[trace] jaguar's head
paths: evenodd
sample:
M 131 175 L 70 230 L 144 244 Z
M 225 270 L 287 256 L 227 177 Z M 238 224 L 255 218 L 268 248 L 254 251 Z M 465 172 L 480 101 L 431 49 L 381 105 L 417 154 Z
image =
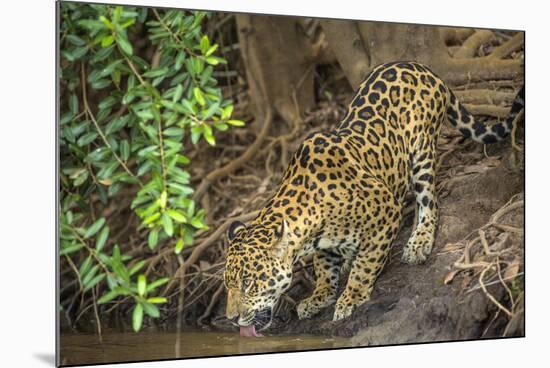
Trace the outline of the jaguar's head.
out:
M 268 327 L 271 323 L 274 307 L 283 293 L 290 287 L 292 279 L 292 262 L 289 247 L 290 236 L 287 222 L 282 220 L 280 225 L 268 227 L 258 224 L 254 224 L 247 226 L 240 222 L 231 223 L 228 233 L 229 242 L 224 275 L 224 281 L 228 294 L 226 314 L 227 318 L 238 323 L 241 328 L 241 334 L 256 336 L 256 330 L 260 331 Z

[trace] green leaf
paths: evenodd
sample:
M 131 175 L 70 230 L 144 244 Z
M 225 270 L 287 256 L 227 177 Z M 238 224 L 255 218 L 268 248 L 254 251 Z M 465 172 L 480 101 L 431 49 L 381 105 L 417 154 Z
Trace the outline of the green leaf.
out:
M 228 120 L 227 123 L 234 126 L 243 126 L 246 124 L 243 121 L 239 120 Z
M 191 128 L 191 143 L 196 144 L 198 144 L 197 143 L 201 137 L 202 133 L 202 130 L 200 126 L 196 126 L 196 127 Z
M 214 53 L 218 47 L 218 46 L 219 45 L 215 44 L 213 45 L 209 48 L 205 54 L 206 57 L 207 55 L 207 57 Z
M 200 105 L 203 106 L 205 105 L 205 102 L 204 97 L 201 90 L 197 87 L 196 86 L 193 90 L 195 98 Z
M 78 114 L 79 104 L 78 97 L 75 95 L 77 94 L 71 94 L 70 100 L 69 101 L 70 109 L 73 115 L 77 115 Z
M 142 303 L 138 303 L 134 308 L 132 316 L 132 325 L 135 332 L 139 331 L 142 325 L 143 317 L 143 308 L 141 304 Z
M 174 249 L 175 254 L 180 254 L 183 248 L 184 244 L 183 239 L 179 238 L 177 242 Z
M 222 111 L 221 118 L 222 119 L 224 120 L 230 118 L 232 114 L 234 107 L 233 105 L 229 105 L 225 107 L 224 107 Z
M 96 63 L 105 60 L 113 51 L 114 47 L 112 45 L 107 47 L 106 47 L 99 50 L 93 55 L 91 61 L 92 63 Z
M 177 102 L 181 99 L 183 92 L 183 86 L 182 84 L 178 84 L 175 90 L 172 100 L 172 102 L 176 103 Z
M 143 225 L 147 225 L 154 222 L 155 221 L 161 216 L 161 214 L 160 212 L 156 212 L 145 219 L 143 221 Z
M 113 25 L 110 21 L 110 20 L 105 17 L 106 16 L 101 15 L 99 18 L 100 21 L 111 30 L 114 30 L 114 26 Z
M 131 45 L 126 37 L 119 33 L 118 35 L 117 33 L 116 41 L 118 45 L 124 53 L 131 56 L 133 54 L 133 50 L 132 45 Z
M 78 146 L 82 147 L 89 144 L 95 140 L 98 136 L 98 133 L 94 132 L 89 132 L 85 134 L 78 139 L 77 144 Z
M 185 223 L 188 221 L 183 213 L 176 210 L 170 209 L 169 209 L 165 211 L 166 214 L 176 221 L 180 223 Z
M 110 121 L 107 125 L 105 132 L 106 136 L 116 132 L 121 129 L 127 124 L 129 119 L 129 115 L 124 115 L 126 116 L 116 118 Z
M 88 256 L 85 260 L 81 265 L 79 269 L 79 274 L 81 278 L 84 277 L 84 276 L 90 268 L 91 264 L 91 256 Z
M 202 53 L 205 54 L 208 50 L 210 47 L 210 42 L 207 35 L 203 35 L 203 37 L 201 38 L 199 46 Z
M 101 217 L 96 222 L 86 229 L 85 233 L 84 234 L 84 238 L 89 238 L 94 235 L 102 228 L 105 223 L 105 218 Z
M 91 83 L 92 88 L 98 90 L 102 89 L 110 85 L 111 83 L 112 82 L 108 79 L 101 79 Z
M 219 103 L 215 103 L 209 106 L 209 107 L 203 115 L 203 119 L 206 120 L 213 116 L 218 110 L 219 108 Z
M 74 186 L 77 187 L 83 184 L 88 179 L 88 175 L 89 175 L 87 170 L 85 170 L 76 177 L 73 183 Z
M 163 132 L 164 135 L 170 137 L 178 137 L 184 135 L 184 130 L 180 128 L 170 127 L 172 128 L 165 129 Z
M 141 297 L 142 296 L 145 294 L 146 290 L 146 279 L 144 274 L 140 274 L 138 277 L 138 284 L 137 282 L 138 288 L 138 293 Z
M 136 263 L 136 264 L 131 267 L 129 271 L 129 275 L 131 276 L 140 270 L 145 264 L 145 260 L 141 260 Z
M 101 43 L 101 47 L 105 48 L 106 47 L 110 46 L 114 41 L 114 39 L 113 35 L 109 35 L 103 38 L 102 37 Z
M 114 11 L 113 14 L 113 22 L 114 24 L 118 24 L 119 23 L 123 8 L 122 6 L 116 6 Z
M 119 164 L 117 160 L 113 160 L 113 161 L 104 166 L 97 174 L 98 177 L 102 179 L 106 179 L 110 178 L 114 171 L 115 171 Z
M 176 71 L 181 69 L 182 66 L 186 56 L 186 53 L 182 51 L 180 51 L 176 57 L 175 63 L 174 67 Z
M 166 208 L 167 200 L 167 192 L 168 191 L 164 190 L 159 198 L 159 204 L 162 210 L 164 210 Z
M 172 236 L 173 234 L 173 223 L 171 217 L 164 213 L 162 216 L 162 221 L 164 230 L 168 236 Z
M 151 250 L 153 250 L 156 248 L 158 241 L 158 230 L 159 229 L 155 228 L 149 232 L 148 239 L 148 245 Z
M 73 34 L 67 34 L 66 39 L 71 43 L 76 46 L 82 46 L 86 44 L 86 42 L 81 38 Z
M 84 247 L 85 245 L 81 243 L 77 244 L 74 244 L 66 247 L 61 250 L 60 255 L 65 256 L 63 255 L 68 255 L 77 251 Z
M 158 318 L 160 316 L 160 312 L 158 308 L 158 307 L 153 304 L 146 301 L 145 301 L 141 303 L 146 314 L 154 318 Z
M 144 77 L 153 78 L 165 75 L 168 71 L 168 67 L 162 67 L 164 68 L 159 68 L 150 70 L 144 73 L 143 74 Z
M 94 265 L 90 270 L 83 278 L 82 281 L 83 285 L 86 286 L 96 274 L 99 269 L 99 265 Z
M 83 47 L 78 47 L 72 50 L 71 54 L 73 59 L 74 60 L 79 59 L 84 56 L 87 52 L 88 51 L 88 47 L 86 46 L 81 46 Z
M 215 144 L 215 139 L 214 137 L 211 129 L 207 130 L 205 128 L 203 135 L 205 139 L 210 145 L 214 146 Z
M 97 251 L 101 251 L 101 250 L 105 244 L 108 238 L 109 232 L 109 226 L 105 226 L 101 231 L 98 236 L 96 240 L 96 249 Z
M 195 218 L 190 221 L 191 225 L 196 228 L 199 229 L 203 228 L 205 225 L 202 220 L 203 219 Z
M 129 157 L 130 153 L 130 145 L 128 141 L 129 140 L 124 139 L 120 144 L 120 151 L 122 160 L 127 161 Z
M 147 301 L 149 303 L 156 304 L 165 303 L 167 302 L 167 298 L 163 297 L 150 297 L 152 298 L 148 298 Z
M 150 283 L 149 284 L 146 289 L 147 292 L 150 292 L 156 289 L 156 288 L 165 284 L 169 281 L 169 278 L 165 277 L 156 280 Z
M 106 274 L 99 274 L 86 283 L 83 291 L 85 292 L 87 291 L 96 285 L 103 280 L 106 276 Z
M 218 65 L 220 63 L 220 59 L 218 57 L 210 56 L 205 58 L 206 62 L 211 65 Z
M 104 294 L 98 299 L 97 303 L 99 304 L 103 304 L 108 302 L 112 300 L 121 294 L 119 289 L 114 289 Z
M 131 19 L 133 18 L 129 19 L 128 19 L 121 24 L 120 23 L 120 28 L 124 29 L 134 24 L 135 23 L 135 19 Z M 146 10 L 148 9 L 143 9 Z

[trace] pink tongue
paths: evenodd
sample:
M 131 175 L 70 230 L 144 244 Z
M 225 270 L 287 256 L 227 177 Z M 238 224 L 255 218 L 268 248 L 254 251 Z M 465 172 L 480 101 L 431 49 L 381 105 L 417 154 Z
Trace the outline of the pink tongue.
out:
M 251 325 L 245 326 L 240 326 L 240 336 L 243 337 L 262 337 L 262 335 L 256 332 L 255 326 L 252 323 Z

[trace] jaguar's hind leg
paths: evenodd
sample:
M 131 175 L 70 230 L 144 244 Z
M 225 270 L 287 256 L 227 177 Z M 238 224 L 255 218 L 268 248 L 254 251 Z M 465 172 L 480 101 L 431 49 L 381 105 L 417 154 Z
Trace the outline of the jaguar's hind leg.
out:
M 332 304 L 336 301 L 336 297 L 339 277 L 342 261 L 342 257 L 329 249 L 316 251 L 313 262 L 316 279 L 316 285 L 312 295 L 298 303 L 297 312 L 299 319 L 309 318 L 321 311 L 324 308 Z
M 413 172 L 412 181 L 415 197 L 417 209 L 417 221 L 416 226 L 413 231 L 403 252 L 402 259 L 405 262 L 411 264 L 417 264 L 425 261 L 430 253 L 434 244 L 437 225 L 438 211 L 435 189 L 435 144 L 432 142 L 426 146 L 427 148 L 418 153 L 414 159 L 413 164 Z

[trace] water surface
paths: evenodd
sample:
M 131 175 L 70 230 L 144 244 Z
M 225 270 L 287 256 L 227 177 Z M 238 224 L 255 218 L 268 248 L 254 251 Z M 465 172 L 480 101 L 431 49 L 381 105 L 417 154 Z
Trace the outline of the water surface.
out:
M 270 352 L 284 352 L 302 350 L 313 350 L 352 346 L 351 339 L 340 337 L 332 337 L 308 335 L 281 335 L 265 336 L 261 338 L 252 338 L 240 337 L 238 331 L 232 332 L 212 332 L 199 330 L 183 329 L 178 338 L 177 332 L 168 332 L 146 331 L 135 333 L 103 332 L 101 343 L 95 334 L 61 334 L 61 365 L 70 365 L 167 359 L 218 356 Z

